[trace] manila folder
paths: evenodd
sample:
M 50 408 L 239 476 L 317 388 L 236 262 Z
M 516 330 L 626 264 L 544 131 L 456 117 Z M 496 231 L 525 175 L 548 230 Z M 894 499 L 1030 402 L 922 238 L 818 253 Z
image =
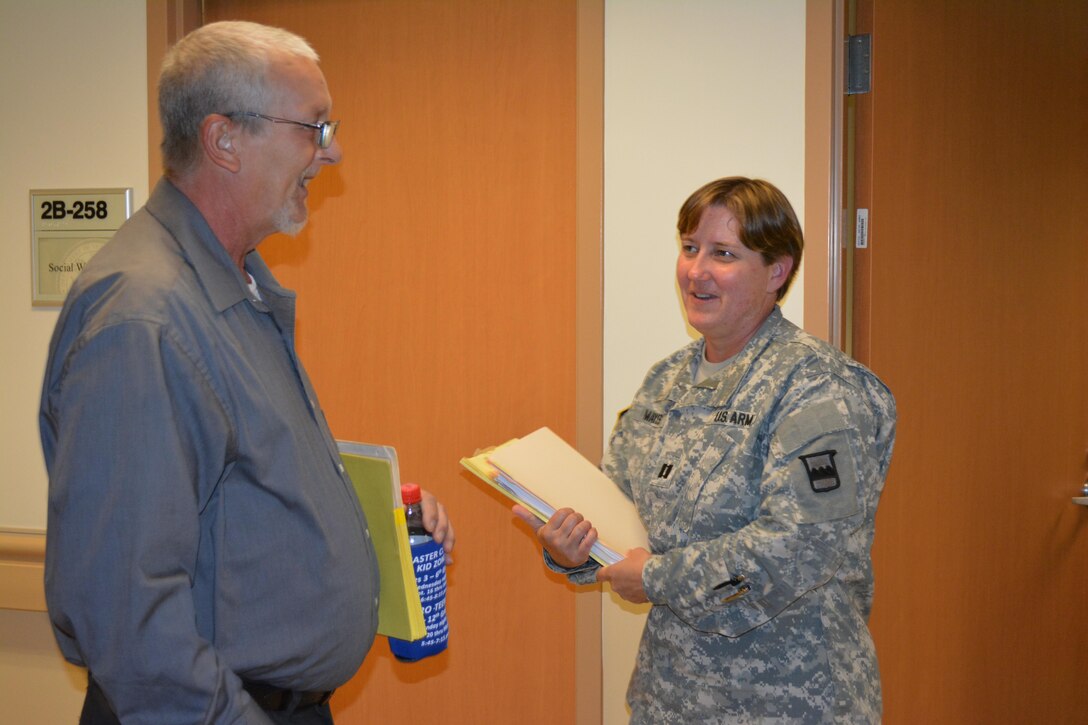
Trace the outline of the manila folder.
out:
M 649 549 L 647 534 L 633 503 L 601 470 L 546 426 L 502 446 L 488 454 L 489 462 L 548 504 L 553 511 L 567 506 L 581 514 L 597 528 L 600 543 L 623 558 L 628 550 L 639 547 Z M 539 517 L 543 512 L 534 511 Z

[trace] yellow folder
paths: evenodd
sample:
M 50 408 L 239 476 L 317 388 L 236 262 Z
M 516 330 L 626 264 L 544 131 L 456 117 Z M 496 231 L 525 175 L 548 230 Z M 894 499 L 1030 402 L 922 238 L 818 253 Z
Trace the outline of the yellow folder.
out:
M 392 447 L 337 441 L 341 458 L 366 516 L 373 545 L 378 559 L 380 572 L 380 586 L 378 634 L 410 641 L 422 639 L 426 634 L 425 622 L 416 582 L 400 489 L 399 470 L 395 451 Z

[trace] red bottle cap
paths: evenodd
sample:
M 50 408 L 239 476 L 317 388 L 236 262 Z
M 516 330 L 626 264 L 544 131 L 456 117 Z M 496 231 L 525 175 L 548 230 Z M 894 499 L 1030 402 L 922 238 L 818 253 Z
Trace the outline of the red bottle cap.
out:
M 401 487 L 402 502 L 406 505 L 422 502 L 421 489 L 419 485 L 414 483 L 404 483 Z

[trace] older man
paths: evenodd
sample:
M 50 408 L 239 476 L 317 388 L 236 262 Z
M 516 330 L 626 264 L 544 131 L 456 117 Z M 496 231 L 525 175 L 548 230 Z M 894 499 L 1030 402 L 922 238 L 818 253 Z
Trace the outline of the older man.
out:
M 367 527 L 311 384 L 294 350 L 294 294 L 279 285 L 254 249 L 276 232 L 297 233 L 306 222 L 308 185 L 323 167 L 341 160 L 329 92 L 314 51 L 301 38 L 280 29 L 233 21 L 204 26 L 179 42 L 165 58 L 159 90 L 166 178 L 78 278 L 60 315 L 52 342 L 41 401 L 40 432 L 50 478 L 46 578 L 49 612 L 60 647 L 70 661 L 88 667 L 90 681 L 82 722 L 198 723 L 331 722 L 327 698 L 358 669 L 376 633 L 378 571 Z M 454 534 L 441 505 L 427 496 L 424 523 L 449 550 Z

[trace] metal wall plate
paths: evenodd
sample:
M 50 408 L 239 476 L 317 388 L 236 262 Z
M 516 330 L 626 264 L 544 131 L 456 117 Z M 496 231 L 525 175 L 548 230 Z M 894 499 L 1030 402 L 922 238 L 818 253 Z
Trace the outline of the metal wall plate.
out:
M 131 215 L 133 191 L 130 187 L 98 189 L 38 189 L 30 191 L 32 284 L 32 306 L 61 306 L 74 280 L 90 259 Z

